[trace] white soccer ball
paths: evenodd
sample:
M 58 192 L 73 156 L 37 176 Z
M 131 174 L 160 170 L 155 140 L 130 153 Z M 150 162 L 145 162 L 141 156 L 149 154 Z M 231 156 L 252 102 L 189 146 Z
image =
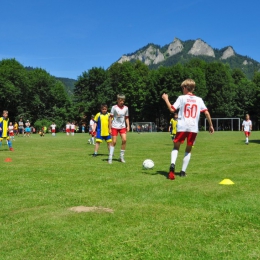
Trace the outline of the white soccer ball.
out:
M 143 164 L 143 168 L 148 169 L 152 169 L 153 168 L 155 164 L 154 163 L 151 159 L 148 159 L 144 160 Z

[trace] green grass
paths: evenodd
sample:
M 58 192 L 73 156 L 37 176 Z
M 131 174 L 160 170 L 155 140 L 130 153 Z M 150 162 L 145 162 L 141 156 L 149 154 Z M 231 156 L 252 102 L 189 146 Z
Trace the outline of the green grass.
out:
M 205 132 L 200 132 L 193 150 L 186 178 L 176 177 L 175 182 L 167 179 L 172 144 L 169 133 L 151 133 L 141 134 L 129 133 L 125 157 L 126 165 L 114 160 L 112 165 L 107 164 L 107 151 L 106 144 L 101 144 L 98 158 L 91 158 L 95 146 L 87 144 L 89 134 L 77 134 L 73 137 L 58 133 L 56 137 L 34 135 L 30 138 L 20 137 L 13 142 L 14 152 L 9 152 L 5 144 L 0 150 L 1 169 L 0 174 L 1 206 L 0 221 L 0 259 L 156 259 L 259 259 L 260 253 L 260 193 L 259 162 L 260 132 L 252 132 L 250 145 L 244 145 L 244 136 L 242 132 L 216 132 L 212 135 Z M 75 206 L 102 207 L 112 209 L 115 213 L 99 212 L 76 213 L 68 209 Z M 148 158 L 154 160 L 156 166 L 151 170 L 142 170 L 142 161 Z M 181 169 L 184 147 L 182 145 L 176 164 L 177 174 Z M 218 183 L 227 178 L 233 181 L 235 185 L 222 185 Z M 118 158 L 120 147 L 120 137 L 115 150 L 115 158 Z M 12 162 L 5 162 L 5 158 L 11 158 Z

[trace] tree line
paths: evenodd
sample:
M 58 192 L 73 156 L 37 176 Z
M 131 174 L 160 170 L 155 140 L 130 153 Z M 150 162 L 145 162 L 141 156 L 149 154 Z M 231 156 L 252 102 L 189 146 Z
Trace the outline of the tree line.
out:
M 29 120 L 36 126 L 44 124 L 50 124 L 53 120 L 60 129 L 68 121 L 75 121 L 80 124 L 99 111 L 101 103 L 105 103 L 110 107 L 116 103 L 116 95 L 123 92 L 126 96 L 126 104 L 129 108 L 130 116 L 130 122 L 147 121 L 155 122 L 159 126 L 168 123 L 170 115 L 161 97 L 162 93 L 168 93 L 172 103 L 181 93 L 180 83 L 187 78 L 195 79 L 196 85 L 195 94 L 203 98 L 212 116 L 221 118 L 230 117 L 236 117 L 243 118 L 246 113 L 250 114 L 257 128 L 260 121 L 260 106 L 257 101 L 260 94 L 260 72 L 255 72 L 252 79 L 248 79 L 242 69 L 231 69 L 229 65 L 218 62 L 209 63 L 199 59 L 194 59 L 185 64 L 179 64 L 168 67 L 160 67 L 156 69 L 149 69 L 147 65 L 139 61 L 119 63 L 114 63 L 106 70 L 100 67 L 94 67 L 87 71 L 82 72 L 75 83 L 73 96 L 68 93 L 63 83 L 44 70 L 39 68 L 28 70 L 15 59 L 5 59 L 0 62 L 0 110 L 8 109 L 11 120 L 16 121 L 21 117 Z

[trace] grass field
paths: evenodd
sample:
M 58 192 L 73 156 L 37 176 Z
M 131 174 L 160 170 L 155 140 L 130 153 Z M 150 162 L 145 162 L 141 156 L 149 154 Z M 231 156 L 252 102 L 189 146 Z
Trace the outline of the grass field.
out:
M 206 132 L 199 132 L 185 179 L 177 176 L 175 181 L 167 180 L 172 145 L 169 133 L 151 133 L 141 134 L 129 133 L 125 157 L 126 165 L 115 160 L 111 166 L 107 162 L 107 151 L 106 144 L 101 144 L 98 158 L 91 157 L 95 146 L 87 144 L 89 134 L 77 134 L 73 137 L 58 133 L 56 137 L 34 135 L 30 138 L 19 137 L 13 142 L 14 152 L 9 152 L 4 144 L 0 150 L 1 169 L 0 174 L 1 196 L 0 231 L 0 259 L 159 259 L 260 259 L 260 183 L 259 168 L 260 132 L 252 132 L 250 145 L 245 145 L 243 132 L 215 132 L 212 136 Z M 98 211 L 77 213 L 69 209 L 77 206 L 98 207 Z M 155 162 L 155 167 L 151 170 L 142 170 L 142 161 L 149 158 Z M 176 165 L 176 172 L 180 172 L 184 151 L 182 146 Z M 227 178 L 233 181 L 235 185 L 222 185 L 218 183 Z M 115 159 L 119 157 L 120 137 L 115 150 Z

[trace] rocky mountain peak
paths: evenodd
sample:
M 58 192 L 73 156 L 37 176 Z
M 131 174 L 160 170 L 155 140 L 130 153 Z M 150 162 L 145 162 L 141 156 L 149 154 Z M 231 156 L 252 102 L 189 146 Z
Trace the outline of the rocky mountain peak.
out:
M 215 55 L 214 51 L 208 44 L 204 42 L 200 39 L 197 39 L 188 53 L 196 56 L 202 55 L 206 56 L 215 57 Z
M 229 46 L 223 53 L 223 55 L 219 58 L 223 60 L 236 55 L 235 54 L 235 53 L 232 47 Z

